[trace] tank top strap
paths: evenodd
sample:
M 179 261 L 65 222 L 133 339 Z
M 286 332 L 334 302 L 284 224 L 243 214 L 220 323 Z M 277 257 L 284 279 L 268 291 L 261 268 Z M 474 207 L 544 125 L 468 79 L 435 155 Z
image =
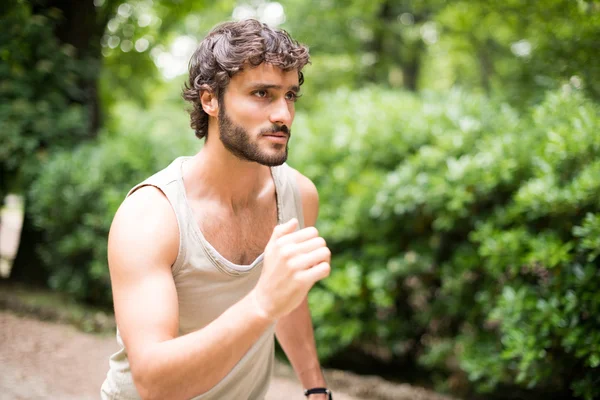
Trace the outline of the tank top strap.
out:
M 299 228 L 304 228 L 304 220 L 302 204 L 300 191 L 297 182 L 296 174 L 295 170 L 285 163 L 280 166 L 274 167 L 272 169 L 272 174 L 276 184 L 279 188 L 278 195 L 282 198 L 279 202 L 282 206 L 282 224 L 293 218 L 297 218 L 299 223 Z

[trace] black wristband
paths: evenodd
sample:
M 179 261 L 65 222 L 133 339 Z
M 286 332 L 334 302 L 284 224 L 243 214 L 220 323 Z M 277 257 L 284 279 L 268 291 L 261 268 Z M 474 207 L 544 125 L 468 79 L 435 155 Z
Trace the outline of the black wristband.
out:
M 326 388 L 322 387 L 318 387 L 316 388 L 306 389 L 303 394 L 307 397 L 312 394 L 327 394 L 329 400 L 332 400 L 332 394 L 330 390 Z

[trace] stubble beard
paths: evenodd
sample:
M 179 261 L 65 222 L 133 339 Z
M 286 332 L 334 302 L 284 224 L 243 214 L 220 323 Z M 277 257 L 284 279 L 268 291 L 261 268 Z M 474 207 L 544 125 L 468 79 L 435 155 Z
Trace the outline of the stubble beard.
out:
M 250 135 L 246 129 L 234 123 L 227 115 L 224 104 L 221 104 L 219 108 L 219 133 L 221 141 L 225 147 L 229 151 L 240 160 L 254 162 L 270 167 L 282 165 L 287 160 L 288 152 L 288 144 L 285 145 L 285 149 L 270 154 L 262 151 L 257 142 L 250 141 Z M 282 128 L 274 126 L 272 128 L 260 133 L 259 136 L 264 133 L 272 132 Z M 291 131 L 287 133 L 291 136 Z

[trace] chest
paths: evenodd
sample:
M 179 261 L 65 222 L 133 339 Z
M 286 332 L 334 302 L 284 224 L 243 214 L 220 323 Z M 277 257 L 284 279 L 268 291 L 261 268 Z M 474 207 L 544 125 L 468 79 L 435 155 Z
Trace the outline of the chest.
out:
M 196 221 L 205 239 L 217 250 L 219 254 L 232 263 L 240 265 L 249 265 L 263 252 L 277 223 L 277 208 L 275 200 L 268 203 L 233 212 L 214 205 L 207 207 L 195 207 L 194 213 Z

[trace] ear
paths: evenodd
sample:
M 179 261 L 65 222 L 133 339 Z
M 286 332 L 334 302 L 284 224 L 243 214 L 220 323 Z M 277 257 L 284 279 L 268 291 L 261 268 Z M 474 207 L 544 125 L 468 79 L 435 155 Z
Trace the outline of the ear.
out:
M 218 116 L 218 99 L 216 95 L 213 91 L 209 90 L 203 90 L 200 96 L 200 100 L 203 109 L 209 116 L 216 117 Z

